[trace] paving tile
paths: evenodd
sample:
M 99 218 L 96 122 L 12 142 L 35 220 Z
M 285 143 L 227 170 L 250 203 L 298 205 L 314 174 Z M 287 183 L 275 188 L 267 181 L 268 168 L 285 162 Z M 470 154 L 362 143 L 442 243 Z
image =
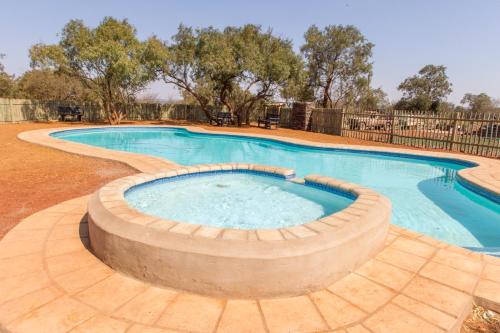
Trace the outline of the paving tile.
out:
M 95 265 L 91 266 L 84 267 L 80 269 L 64 274 L 54 277 L 55 283 L 59 285 L 63 289 L 67 292 L 71 294 L 76 293 L 93 285 L 101 281 L 114 274 L 114 271 L 103 263 L 100 263 Z
M 48 239 L 51 240 L 56 240 L 72 238 L 88 237 L 88 223 L 80 223 L 78 224 L 59 224 L 54 227 L 51 232 Z
M 66 214 L 62 213 L 50 213 L 46 211 L 42 211 L 34 214 L 25 219 L 18 224 L 14 227 L 18 230 L 25 229 L 50 229 Z
M 121 317 L 134 322 L 146 324 L 153 324 L 159 317 L 170 302 L 178 293 L 172 290 L 163 289 L 154 287 L 150 287 L 138 295 L 114 312 L 113 316 Z
M 417 255 L 421 257 L 428 258 L 432 256 L 435 251 L 435 247 L 416 240 L 412 240 L 400 237 L 393 242 L 390 247 L 409 253 Z
M 356 270 L 356 273 L 381 284 L 396 291 L 400 290 L 410 281 L 414 274 L 405 270 L 396 267 L 377 260 L 370 260 Z
M 222 236 L 223 239 L 234 240 L 240 240 L 244 241 L 248 239 L 248 231 L 246 230 L 228 229 L 224 229 Z
M 41 270 L 44 268 L 43 264 L 43 260 L 42 252 L 20 256 L 0 259 L 0 280 L 4 278 L 11 277 L 18 275 L 32 272 Z
M 329 329 L 322 319 L 311 300 L 306 296 L 298 296 L 296 297 L 260 300 L 260 304 L 270 333 L 281 332 L 295 332 L 320 331 Z
M 8 301 L 0 305 L 0 323 L 8 323 L 28 313 L 41 306 L 54 300 L 62 295 L 62 292 L 51 286 L 49 286 Z
M 116 273 L 77 294 L 77 298 L 86 303 L 106 313 L 110 313 L 146 289 L 146 285 L 143 283 Z
M 4 279 L 0 281 L 0 303 L 19 297 L 34 291 L 50 286 L 51 282 L 46 272 L 42 271 L 38 271 L 30 273 L 23 274 L 13 277 Z
M 421 319 L 410 312 L 391 304 L 389 304 L 376 313 L 364 322 L 363 324 L 372 331 L 376 333 L 423 333 L 421 332 L 430 333 L 441 333 L 445 331 Z
M 431 280 L 421 277 L 415 277 L 403 291 L 404 294 L 412 298 L 434 307 L 444 312 L 452 315 L 456 317 L 460 316 L 466 307 L 470 305 L 471 301 L 470 297 L 466 294 L 450 287 L 443 285 Z
M 500 312 L 500 283 L 488 280 L 481 279 L 478 284 L 474 293 L 474 298 L 476 302 L 484 307 L 492 310 L 496 312 Z
M 136 324 L 127 330 L 127 333 L 181 333 L 180 331 L 167 329 L 152 327 Z
M 189 235 L 199 228 L 200 226 L 195 224 L 183 223 L 178 223 L 168 230 L 171 232 L 182 234 Z
M 413 313 L 431 323 L 449 332 L 457 323 L 457 319 L 453 317 L 428 305 L 410 298 L 403 295 L 399 295 L 394 298 L 392 302 L 403 308 L 408 311 Z
M 370 331 L 361 325 L 357 325 L 352 327 L 347 328 L 347 332 L 350 333 L 371 333 Z
M 97 315 L 86 321 L 70 331 L 70 333 L 92 333 L 96 332 L 103 333 L 124 333 L 130 325 L 130 323 L 102 315 Z
M 500 266 L 500 258 L 488 255 L 483 255 L 483 258 L 484 262 L 488 263 L 493 265 Z
M 266 332 L 264 324 L 259 310 L 257 301 L 251 300 L 228 300 L 217 329 L 217 333 L 233 333 L 231 332 L 251 333 Z
M 482 276 L 483 278 L 498 282 L 500 282 L 500 266 L 498 266 L 490 264 L 486 264 L 486 265 L 484 268 Z
M 366 313 L 339 297 L 326 290 L 311 293 L 311 298 L 327 322 L 330 328 L 334 328 L 351 324 L 362 319 L 366 316 Z
M 32 312 L 27 314 L 8 325 L 6 329 L 21 333 L 46 332 L 48 333 L 65 332 L 73 328 L 91 317 L 95 314 L 95 310 L 73 299 L 66 297 L 57 299 L 43 306 Z
M 6 234 L 2 240 L 2 243 L 17 242 L 21 242 L 25 243 L 33 241 L 45 241 L 49 234 L 49 229 L 19 229 L 14 228 Z
M 256 229 L 257 237 L 261 240 L 268 241 L 279 240 L 283 240 L 283 237 L 279 230 L 275 229 L 258 229 L 257 231 Z
M 444 249 L 440 249 L 432 259 L 434 261 L 454 268 L 462 271 L 474 274 L 479 274 L 482 269 L 482 264 L 480 261 L 472 259 L 465 255 L 452 252 Z
M 45 251 L 47 257 L 55 256 L 67 253 L 79 251 L 87 249 L 89 245 L 88 238 L 73 238 L 69 239 L 46 241 L 46 253 Z
M 45 240 L 36 240 L 34 241 L 27 241 L 5 242 L 0 242 L 0 259 L 7 258 L 15 257 L 40 252 L 42 252 L 45 244 Z
M 337 295 L 357 306 L 367 312 L 372 312 L 390 300 L 395 294 L 393 291 L 381 285 L 355 274 L 349 274 L 349 275 L 330 286 L 328 289 Z
M 402 251 L 389 247 L 387 247 L 377 254 L 376 259 L 383 261 L 404 269 L 414 272 L 418 271 L 427 261 L 425 258 Z
M 56 256 L 46 258 L 47 267 L 50 273 L 53 277 L 73 271 L 77 270 L 81 268 L 97 264 L 102 264 L 102 262 L 93 255 L 93 254 L 86 250 L 80 251 L 72 252 Z
M 199 332 L 212 332 L 215 328 L 224 306 L 224 301 L 217 299 L 190 294 L 180 294 L 166 309 L 156 324 L 159 326 L 169 328 L 169 329 Z
M 421 275 L 428 278 L 441 283 L 468 293 L 472 293 L 478 279 L 478 276 L 473 275 L 450 267 L 445 265 L 439 264 L 434 262 L 430 262 L 418 273 Z
M 79 224 L 82 223 L 82 220 L 86 221 L 87 219 L 81 214 L 65 214 L 57 223 L 58 226 L 61 225 L 75 224 Z

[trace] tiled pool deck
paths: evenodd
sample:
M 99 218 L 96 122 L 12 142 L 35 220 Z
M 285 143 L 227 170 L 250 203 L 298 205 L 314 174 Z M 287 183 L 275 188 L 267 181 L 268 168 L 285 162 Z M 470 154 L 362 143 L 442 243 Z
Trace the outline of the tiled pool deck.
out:
M 88 230 L 85 216 L 88 196 L 67 201 L 26 218 L 0 241 L 0 322 L 8 331 L 21 332 L 282 332 L 459 332 L 462 321 L 469 312 L 473 301 L 500 312 L 500 259 L 468 251 L 392 225 L 384 248 L 378 255 L 344 278 L 323 290 L 296 297 L 250 300 L 212 298 L 168 289 L 158 288 L 115 272 L 95 257 L 88 249 Z M 178 166 L 161 159 L 85 146 L 48 137 L 53 129 L 22 133 L 20 138 L 72 152 L 122 161 L 143 172 L 157 172 Z M 499 161 L 440 153 L 420 152 L 415 153 L 434 156 L 462 158 L 480 163 L 480 167 L 463 170 L 467 179 L 497 194 L 500 189 L 500 172 Z M 398 150 L 407 153 L 414 151 Z

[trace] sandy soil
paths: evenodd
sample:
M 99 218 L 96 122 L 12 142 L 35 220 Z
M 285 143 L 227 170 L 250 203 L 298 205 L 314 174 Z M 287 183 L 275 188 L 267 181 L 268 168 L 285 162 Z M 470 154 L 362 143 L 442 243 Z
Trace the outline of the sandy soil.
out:
M 22 123 L 24 124 L 0 124 L 0 239 L 16 224 L 23 218 L 65 200 L 91 193 L 104 184 L 114 179 L 135 173 L 135 170 L 121 163 L 79 156 L 21 141 L 16 137 L 19 132 L 35 129 L 51 127 L 60 127 L 61 124 Z

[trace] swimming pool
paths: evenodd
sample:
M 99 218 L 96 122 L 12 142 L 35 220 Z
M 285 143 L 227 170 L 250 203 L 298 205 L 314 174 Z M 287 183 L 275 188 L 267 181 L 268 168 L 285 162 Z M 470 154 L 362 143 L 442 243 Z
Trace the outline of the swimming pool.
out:
M 251 163 L 285 167 L 294 169 L 299 177 L 309 174 L 317 173 L 369 187 L 389 197 L 393 204 L 393 223 L 472 250 L 500 255 L 500 204 L 469 190 L 457 181 L 457 171 L 473 165 L 466 162 L 439 159 L 392 155 L 383 153 L 369 153 L 338 149 L 325 149 L 289 144 L 273 140 L 225 135 L 192 133 L 184 129 L 153 127 L 121 127 L 117 128 L 89 129 L 63 131 L 51 134 L 55 137 L 75 142 L 116 150 L 145 154 L 164 158 L 185 165 L 233 162 Z
M 246 172 L 225 172 L 214 174 L 203 174 L 173 181 L 163 182 L 159 181 L 131 188 L 125 194 L 125 198 L 131 206 L 144 213 L 166 219 L 223 228 L 244 229 L 250 230 L 259 229 L 284 228 L 310 222 L 332 214 L 345 208 L 353 202 L 352 198 L 305 185 L 287 181 L 285 179 Z

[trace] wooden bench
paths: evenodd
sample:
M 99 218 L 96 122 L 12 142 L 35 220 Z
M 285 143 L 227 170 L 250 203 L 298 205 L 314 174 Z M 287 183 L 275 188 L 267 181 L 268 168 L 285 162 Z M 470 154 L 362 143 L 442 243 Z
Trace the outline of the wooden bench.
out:
M 229 126 L 232 122 L 232 117 L 231 113 L 227 112 L 218 112 L 215 118 L 214 118 L 210 120 L 210 124 L 216 123 L 215 124 L 215 125 L 220 126 Z
M 72 117 L 70 118 L 74 119 L 76 118 L 77 122 L 82 120 L 83 112 L 78 106 L 74 107 L 66 106 L 59 106 L 58 109 L 58 114 L 60 121 L 65 121 L 67 116 Z
M 258 121 L 258 127 L 260 127 L 262 123 L 263 124 L 265 128 L 271 129 L 274 124 L 275 128 L 279 128 L 280 122 L 280 110 L 271 110 L 266 113 L 266 114 L 264 118 L 259 118 Z

